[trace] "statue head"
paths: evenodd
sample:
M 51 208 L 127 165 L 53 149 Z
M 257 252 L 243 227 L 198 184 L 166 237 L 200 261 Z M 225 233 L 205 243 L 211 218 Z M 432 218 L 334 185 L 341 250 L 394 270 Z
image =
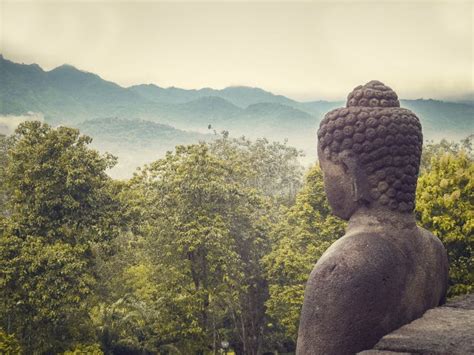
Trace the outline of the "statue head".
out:
M 416 115 L 408 109 L 401 108 L 396 93 L 379 81 L 371 81 L 365 85 L 356 87 L 349 95 L 346 107 L 333 110 L 326 114 L 320 125 L 318 132 L 318 154 L 321 167 L 323 171 L 326 192 L 334 214 L 347 220 L 361 205 L 370 208 L 386 209 L 403 213 L 411 213 L 415 206 L 415 192 L 422 148 L 422 135 L 420 122 Z

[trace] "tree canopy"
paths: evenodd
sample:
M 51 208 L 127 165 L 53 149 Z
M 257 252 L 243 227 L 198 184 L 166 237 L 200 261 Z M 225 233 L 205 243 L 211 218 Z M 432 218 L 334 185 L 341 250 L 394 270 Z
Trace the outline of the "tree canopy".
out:
M 474 190 L 474 167 L 472 153 L 471 142 L 469 138 L 460 144 L 451 144 L 444 142 L 434 148 L 440 153 L 432 155 L 429 149 L 430 156 L 429 169 L 423 173 L 418 181 L 417 202 L 417 213 L 418 219 L 423 226 L 439 237 L 447 249 L 450 267 L 449 274 L 450 287 L 448 295 L 454 295 L 472 292 L 474 288 Z
M 64 127 L 53 128 L 38 122 L 25 122 L 9 137 L 0 136 L 0 267 L 1 273 L 0 352 L 91 354 L 218 354 L 226 341 L 236 354 L 260 354 L 273 351 L 294 351 L 305 284 L 311 270 L 324 251 L 344 233 L 345 223 L 332 215 L 325 196 L 321 171 L 317 164 L 306 170 L 299 162 L 300 152 L 284 143 L 232 138 L 225 132 L 212 141 L 177 147 L 163 157 L 137 171 L 133 178 L 123 181 L 112 180 L 106 173 L 117 161 L 113 156 L 99 153 L 90 147 L 91 139 L 75 129 Z M 416 215 L 420 224 L 437 235 L 447 248 L 450 264 L 450 296 L 473 291 L 473 273 L 473 170 L 471 138 L 459 143 L 442 142 L 427 144 L 418 185 Z
M 19 126 L 11 140 L 11 145 L 6 156 L 7 163 L 2 173 L 3 185 L 7 195 L 0 239 L 0 255 L 2 275 L 2 307 L 1 311 L 2 327 L 9 334 L 14 333 L 25 352 L 47 352 L 65 350 L 74 343 L 91 337 L 88 312 L 93 297 L 95 278 L 91 254 L 93 243 L 104 241 L 113 231 L 108 222 L 115 198 L 107 191 L 111 180 L 104 171 L 114 163 L 113 157 L 99 155 L 96 151 L 86 148 L 91 139 L 80 135 L 78 130 L 64 127 L 54 129 L 38 122 L 27 122 Z

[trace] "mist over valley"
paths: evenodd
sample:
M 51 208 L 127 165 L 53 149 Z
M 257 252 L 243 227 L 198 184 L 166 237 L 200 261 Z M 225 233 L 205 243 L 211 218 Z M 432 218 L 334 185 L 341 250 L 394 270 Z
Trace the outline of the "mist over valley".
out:
M 96 74 L 82 71 L 70 65 L 64 65 L 46 72 L 37 64 L 28 65 L 16 63 L 0 56 L 0 129 L 2 134 L 11 134 L 15 125 L 24 120 L 39 118 L 54 126 L 65 125 L 77 128 L 93 138 L 93 146 L 102 151 L 110 152 L 119 158 L 117 166 L 109 173 L 116 178 L 129 178 L 136 168 L 159 158 L 179 144 L 189 144 L 213 139 L 225 130 L 233 137 L 243 136 L 253 139 L 264 137 L 271 141 L 285 141 L 304 152 L 302 162 L 307 166 L 316 160 L 316 131 L 320 121 L 327 111 L 345 105 L 344 101 L 317 101 L 301 102 L 257 88 L 242 86 L 233 86 L 219 90 L 208 88 L 190 90 L 173 87 L 164 88 L 151 83 L 126 87 L 104 80 Z M 401 105 L 415 112 L 422 121 L 425 140 L 460 140 L 474 131 L 474 106 L 472 101 L 452 102 L 427 99 L 402 100 Z

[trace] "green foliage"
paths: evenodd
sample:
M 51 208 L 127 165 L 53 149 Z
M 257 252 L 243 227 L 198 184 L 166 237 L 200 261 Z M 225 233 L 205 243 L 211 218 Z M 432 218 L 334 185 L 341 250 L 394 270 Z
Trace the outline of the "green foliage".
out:
M 22 353 L 20 345 L 16 338 L 14 334 L 7 334 L 4 330 L 0 328 L 0 353 L 3 354 L 18 354 Z
M 95 328 L 97 332 L 97 338 L 100 343 L 102 348 L 108 353 L 122 353 L 131 354 L 156 353 L 162 341 L 159 333 L 160 329 L 160 322 L 164 320 L 159 317 L 159 309 L 154 307 L 154 303 L 149 300 L 136 298 L 132 296 L 118 299 L 115 303 L 109 304 L 98 304 L 92 311 L 92 316 Z
M 264 138 L 258 139 L 253 142 L 243 137 L 236 139 L 228 138 L 228 132 L 224 131 L 221 137 L 209 144 L 211 151 L 220 158 L 229 162 L 239 171 L 245 169 L 247 176 L 242 182 L 250 187 L 255 189 L 274 199 L 277 204 L 282 203 L 286 205 L 290 205 L 294 203 L 295 197 L 297 192 L 301 187 L 301 179 L 303 170 L 298 160 L 302 155 L 301 151 L 287 145 L 287 143 L 271 142 Z
M 417 199 L 417 216 L 422 225 L 439 237 L 447 249 L 450 265 L 449 277 L 450 281 L 449 296 L 471 292 L 474 288 L 474 261 L 473 257 L 474 241 L 474 168 L 469 141 L 464 141 L 463 147 L 450 145 L 446 153 L 432 155 L 429 170 L 422 174 L 418 182 Z M 447 142 L 442 142 L 435 150 L 443 150 Z
M 142 209 L 147 206 L 144 218 L 140 223 L 142 232 L 146 237 L 154 271 L 154 276 L 160 286 L 157 291 L 160 299 L 168 305 L 162 312 L 168 320 L 170 338 L 191 339 L 181 346 L 188 349 L 203 350 L 209 345 L 217 349 L 217 341 L 225 332 L 223 323 L 233 322 L 236 330 L 235 341 L 240 337 L 243 348 L 248 347 L 249 337 L 239 331 L 251 332 L 256 337 L 261 337 L 262 320 L 264 316 L 263 302 L 258 300 L 261 295 L 256 290 L 263 291 L 265 287 L 259 262 L 268 242 L 267 237 L 268 222 L 266 216 L 267 204 L 264 197 L 245 183 L 252 173 L 245 167 L 234 161 L 225 160 L 212 153 L 206 144 L 184 147 L 177 147 L 176 152 L 154 163 L 132 181 L 132 191 L 143 191 Z M 249 301 L 253 301 L 258 307 L 249 308 Z M 255 329 L 246 329 L 254 325 Z
M 303 301 L 305 283 L 314 265 L 322 254 L 335 240 L 343 235 L 344 229 L 344 223 L 331 215 L 328 203 L 325 196 L 321 169 L 315 165 L 308 173 L 305 180 L 305 184 L 297 196 L 295 204 L 284 213 L 284 218 L 273 228 L 273 245 L 272 250 L 264 259 L 270 286 L 270 299 L 266 302 L 268 314 L 283 326 L 286 338 L 296 343 L 299 316 Z
M 444 139 L 437 143 L 432 141 L 428 142 L 424 145 L 423 150 L 420 167 L 421 173 L 429 171 L 431 167 L 432 160 L 446 153 L 455 154 L 462 150 L 472 159 L 472 140 L 474 139 L 474 135 L 470 135 L 458 143 Z
M 8 332 L 14 332 L 26 352 L 51 352 L 64 351 L 73 343 L 87 341 L 92 335 L 88 313 L 95 286 L 94 264 L 92 246 L 110 239 L 114 234 L 114 219 L 112 211 L 117 211 L 117 205 L 111 193 L 110 180 L 105 173 L 105 169 L 111 166 L 115 160 L 108 156 L 103 157 L 86 146 L 91 139 L 80 135 L 77 130 L 64 127 L 54 129 L 39 122 L 27 122 L 20 125 L 12 138 L 3 175 L 8 196 L 7 203 L 8 212 L 2 223 L 2 231 L 0 238 L 1 299 L 2 303 L 1 313 L 2 325 Z
M 99 345 L 97 344 L 76 344 L 73 349 L 64 352 L 63 354 L 66 355 L 80 355 L 84 354 L 93 355 L 102 355 L 103 353 Z
M 274 222 L 278 204 L 293 204 L 296 191 L 300 187 L 301 168 L 297 161 L 300 152 L 284 144 L 270 143 L 264 139 L 253 142 L 243 138 L 232 139 L 225 133 L 211 143 L 181 147 L 147 167 L 121 189 L 120 198 L 127 207 L 122 215 L 127 221 L 128 229 L 108 244 L 108 256 L 99 260 L 101 302 L 93 311 L 93 320 L 103 349 L 107 352 L 125 351 L 129 353 L 144 351 L 150 352 L 176 350 L 186 353 L 216 348 L 222 339 L 228 339 L 234 349 L 251 353 L 268 346 L 269 330 L 266 326 L 265 302 L 268 297 L 266 279 L 260 260 L 269 250 L 269 225 Z
M 87 265 L 87 256 L 85 248 L 80 246 L 75 246 L 59 241 L 53 244 L 45 243 L 42 238 L 29 236 L 24 240 L 6 235 L 0 238 L 0 247 L 3 273 L 2 284 L 2 297 L 3 303 L 2 318 L 5 322 L 4 326 L 14 330 L 22 344 L 25 350 L 34 349 L 46 351 L 50 349 L 61 349 L 65 341 L 79 337 L 86 332 L 87 314 L 87 299 L 91 292 L 94 280 Z
M 0 352 L 89 354 L 218 353 L 221 340 L 227 340 L 236 354 L 259 354 L 265 351 L 290 351 L 294 348 L 305 284 L 312 268 L 323 253 L 344 231 L 344 223 L 332 216 L 325 196 L 321 170 L 317 165 L 311 168 L 301 183 L 300 152 L 284 143 L 271 143 L 266 140 L 231 139 L 226 131 L 209 143 L 181 146 L 141 170 L 129 181 L 114 181 L 105 173 L 116 161 L 111 155 L 102 155 L 89 148 L 90 138 L 80 135 L 78 130 L 64 127 L 52 128 L 37 121 L 21 124 L 12 137 L 0 137 L 0 290 L 1 310 Z M 422 225 L 440 237 L 447 249 L 450 260 L 450 295 L 473 291 L 473 169 L 470 139 L 459 144 L 444 142 L 428 145 L 424 152 L 422 171 L 418 187 L 417 216 Z
M 105 173 L 106 169 L 113 166 L 115 159 L 109 155 L 101 157 L 98 152 L 87 147 L 91 140 L 88 136 L 80 136 L 78 130 L 65 127 L 54 129 L 45 124 L 35 121 L 21 124 L 12 138 L 12 147 L 8 153 L 8 163 L 5 173 L 6 186 L 10 194 L 9 208 L 11 215 L 12 229 L 11 233 L 23 237 L 29 235 L 42 236 L 72 243 L 81 242 L 86 230 L 92 232 L 91 225 L 98 224 L 103 216 L 101 206 L 110 203 L 110 196 L 105 192 L 110 179 Z M 85 239 L 91 238 L 90 233 Z
M 6 204 L 7 204 L 8 195 L 5 180 L 5 170 L 7 165 L 8 159 L 8 149 L 10 145 L 10 140 L 5 136 L 0 134 L 0 225 L 2 219 L 7 213 L 7 208 Z

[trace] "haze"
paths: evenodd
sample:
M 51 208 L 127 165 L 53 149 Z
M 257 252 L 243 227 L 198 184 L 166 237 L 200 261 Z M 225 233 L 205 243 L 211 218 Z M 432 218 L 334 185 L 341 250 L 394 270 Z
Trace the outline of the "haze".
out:
M 390 85 L 404 98 L 473 99 L 474 90 L 473 18 L 474 6 L 471 2 L 346 2 L 331 3 L 313 2 L 191 2 L 185 3 L 157 2 L 22 2 L 2 1 L 0 9 L 1 53 L 10 60 L 27 63 L 37 63 L 47 70 L 66 63 L 126 86 L 142 83 L 153 83 L 165 87 L 199 88 L 204 87 L 221 88 L 232 85 L 256 86 L 300 100 L 325 99 L 343 99 L 351 88 L 372 79 L 378 79 Z

